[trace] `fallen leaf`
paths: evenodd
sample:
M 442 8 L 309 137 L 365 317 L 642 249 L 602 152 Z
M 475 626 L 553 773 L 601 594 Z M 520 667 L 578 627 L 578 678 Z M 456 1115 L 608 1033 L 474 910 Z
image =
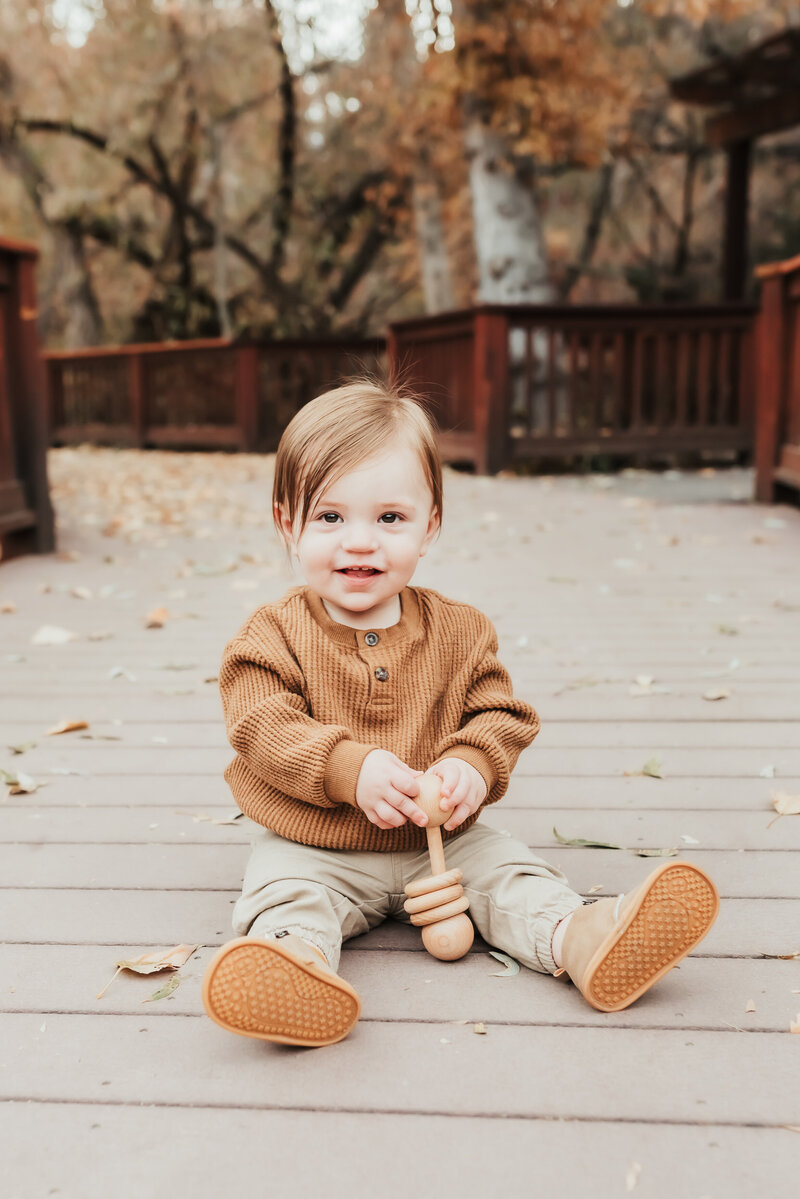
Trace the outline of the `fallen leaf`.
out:
M 490 975 L 503 978 L 508 978 L 517 975 L 520 971 L 520 964 L 509 956 L 501 952 L 492 950 L 489 955 L 505 965 L 506 969 L 504 971 L 490 972 Z
M 655 756 L 648 760 L 639 771 L 628 770 L 623 772 L 625 777 L 637 777 L 646 776 L 660 779 L 664 777 L 662 771 L 660 758 Z
M 757 1009 L 756 1008 L 755 1001 L 751 999 L 748 1002 L 745 1008 L 745 1013 L 755 1013 Z
M 12 614 L 17 611 L 16 604 L 12 601 L 4 601 L 0 606 L 0 614 Z
M 34 793 L 42 784 L 38 782 L 31 776 L 21 771 L 13 772 L 8 772 L 4 770 L 0 770 L 0 776 L 2 776 L 2 781 L 9 787 L 7 795 L 12 796 L 18 794 L 23 794 Z
M 627 1193 L 632 1192 L 636 1186 L 642 1170 L 641 1164 L 635 1161 L 630 1163 L 626 1174 L 625 1185 Z
M 647 761 L 642 768 L 643 775 L 655 778 L 663 778 L 661 766 L 660 758 L 656 756 Z
M 560 843 L 572 847 L 608 849 L 612 850 L 629 851 L 641 857 L 670 857 L 677 856 L 678 850 L 674 847 L 648 849 L 650 848 L 631 848 L 612 843 L 580 838 L 564 838 L 554 826 L 553 834 Z
M 78 639 L 78 634 L 63 627 L 48 625 L 42 625 L 31 638 L 30 643 L 36 645 L 54 645 L 63 644 Z
M 795 951 L 784 954 L 776 954 L 761 952 L 759 956 L 766 959 L 777 960 L 791 960 L 800 959 L 800 951 Z
M 790 1023 L 790 1032 L 793 1033 L 800 1034 L 800 1013 L 798 1013 L 796 1019 Z
M 771 827 L 780 817 L 795 814 L 800 814 L 800 794 L 792 796 L 785 792 L 772 790 L 771 793 L 772 804 L 777 814 L 769 823 L 767 827 Z
M 108 678 L 112 680 L 121 677 L 123 677 L 132 682 L 136 681 L 136 676 L 133 675 L 124 668 L 120 666 L 115 666 L 108 672 Z
M 83 599 L 88 599 L 92 598 L 92 594 L 90 590 L 83 586 L 76 586 L 70 590 L 70 593 L 73 597 Z
M 609 843 L 591 839 L 577 838 L 566 838 L 562 836 L 554 825 L 552 832 L 557 840 L 562 844 L 572 847 L 595 848 L 617 850 L 624 850 L 625 847 L 617 844 Z
M 36 741 L 29 741 L 27 742 L 9 746 L 10 751 L 17 755 L 21 755 L 36 747 Z
M 159 972 L 167 969 L 178 970 L 198 949 L 199 945 L 183 944 L 161 952 L 156 950 L 135 959 L 125 959 L 115 962 L 116 971 L 111 980 L 95 998 L 100 999 L 105 993 L 119 973 L 124 969 L 141 974 L 147 974 Z
M 485 1023 L 479 1022 L 474 1024 L 473 1029 L 474 1033 L 478 1035 L 487 1035 L 487 1031 Z
M 173 994 L 180 984 L 180 977 L 176 974 L 171 977 L 165 984 L 151 995 L 140 1002 L 144 1003 L 152 1002 L 168 997 Z
M 604 884 L 600 884 L 592 887 L 588 890 L 587 894 L 595 894 L 604 889 Z
M 729 698 L 733 692 L 727 688 L 716 688 L 704 692 L 702 698 L 708 701 L 717 701 Z
M 82 720 L 74 720 L 64 719 L 53 727 L 46 731 L 45 735 L 50 736 L 57 735 L 89 728 L 89 722 Z
M 680 839 L 684 844 L 689 845 L 699 845 L 700 841 L 692 836 L 687 834 L 682 834 Z
M 162 628 L 168 620 L 170 615 L 168 610 L 163 607 L 158 607 L 147 613 L 146 628 Z
M 729 624 L 720 624 L 717 626 L 717 630 L 721 635 L 732 636 L 736 636 L 739 632 L 738 628 Z

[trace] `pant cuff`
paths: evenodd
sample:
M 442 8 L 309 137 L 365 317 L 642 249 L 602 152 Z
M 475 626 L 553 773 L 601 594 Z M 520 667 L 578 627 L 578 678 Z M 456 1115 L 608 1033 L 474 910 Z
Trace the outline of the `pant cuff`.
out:
M 340 957 L 341 946 L 326 939 L 317 930 L 300 925 L 277 925 L 273 927 L 262 927 L 257 919 L 245 935 L 249 936 L 281 940 L 276 934 L 283 933 L 290 933 L 299 937 L 317 948 L 324 956 L 328 965 L 334 972 L 338 972 Z
M 554 975 L 558 969 L 552 955 L 552 941 L 556 926 L 560 921 L 583 905 L 583 901 L 577 896 L 577 902 L 561 904 L 541 916 L 537 922 L 535 932 L 535 951 L 540 962 L 542 971 Z

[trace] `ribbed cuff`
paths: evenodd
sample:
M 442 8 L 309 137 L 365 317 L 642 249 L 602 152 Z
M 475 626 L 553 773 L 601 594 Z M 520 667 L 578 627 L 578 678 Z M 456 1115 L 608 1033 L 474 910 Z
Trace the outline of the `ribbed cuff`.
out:
M 458 744 L 449 749 L 436 760 L 435 765 L 447 758 L 456 757 L 469 763 L 481 774 L 487 787 L 487 798 L 495 785 L 498 777 L 490 758 L 481 750 L 473 746 Z
M 374 749 L 379 747 L 345 739 L 335 745 L 328 759 L 324 773 L 323 786 L 327 797 L 337 803 L 356 806 L 356 784 L 365 757 Z

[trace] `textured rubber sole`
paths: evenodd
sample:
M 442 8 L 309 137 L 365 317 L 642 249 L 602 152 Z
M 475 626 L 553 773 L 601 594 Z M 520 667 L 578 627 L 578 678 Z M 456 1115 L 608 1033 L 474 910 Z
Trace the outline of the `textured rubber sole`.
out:
M 592 1006 L 603 1011 L 618 1011 L 630 1005 L 689 953 L 705 936 L 715 921 L 719 908 L 719 896 L 713 883 L 703 871 L 692 864 L 680 862 L 661 865 L 630 897 L 631 902 L 621 922 L 598 949 L 588 964 L 581 982 L 581 991 Z
M 359 1018 L 361 1007 L 358 995 L 348 983 L 322 967 L 302 960 L 275 941 L 244 937 L 228 942 L 210 962 L 203 980 L 202 997 L 206 1012 L 217 1024 L 231 1032 L 273 1042 L 311 1047 L 332 1044 L 344 1038 Z

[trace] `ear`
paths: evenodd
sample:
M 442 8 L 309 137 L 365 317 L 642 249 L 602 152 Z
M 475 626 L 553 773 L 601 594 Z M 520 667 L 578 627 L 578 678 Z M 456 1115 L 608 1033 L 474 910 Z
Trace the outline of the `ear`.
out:
M 420 551 L 420 557 L 425 555 L 430 545 L 439 531 L 440 525 L 440 517 L 437 509 L 433 508 L 431 513 L 423 542 Z
M 293 525 L 286 512 L 284 506 L 279 503 L 275 503 L 274 508 L 280 526 L 281 534 L 286 545 L 293 553 L 297 554 Z

